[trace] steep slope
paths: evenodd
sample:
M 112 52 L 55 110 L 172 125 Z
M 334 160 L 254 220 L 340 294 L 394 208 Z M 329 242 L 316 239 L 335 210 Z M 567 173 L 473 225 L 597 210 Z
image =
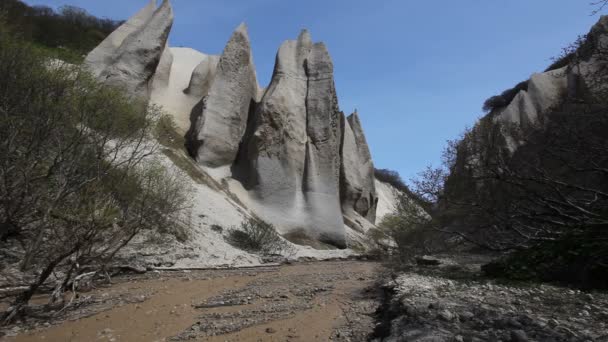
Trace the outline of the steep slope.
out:
M 603 195 L 606 183 L 605 174 L 601 172 L 605 167 L 607 77 L 608 63 L 608 18 L 604 15 L 585 38 L 578 41 L 570 53 L 542 73 L 533 74 L 530 79 L 499 95 L 489 99 L 484 107 L 491 109 L 464 137 L 456 149 L 457 155 L 446 183 L 440 206 L 451 226 L 499 249 L 515 246 L 519 248 L 532 247 L 542 241 L 560 240 L 563 236 L 593 227 L 603 216 Z
M 160 106 L 173 117 L 176 124 L 180 131 L 180 134 L 185 135 L 190 128 L 191 122 L 192 111 L 200 108 L 199 104 L 208 91 L 199 91 L 198 89 L 205 89 L 205 85 L 201 84 L 199 80 L 205 78 L 212 78 L 212 76 L 206 77 L 208 75 L 212 75 L 215 71 L 219 57 L 211 55 L 206 55 L 190 48 L 169 48 L 168 50 L 172 57 L 168 82 L 157 81 L 156 77 L 151 96 L 151 102 L 156 105 Z M 197 89 L 196 91 L 190 91 L 190 89 Z M 204 65 L 204 69 L 200 68 Z

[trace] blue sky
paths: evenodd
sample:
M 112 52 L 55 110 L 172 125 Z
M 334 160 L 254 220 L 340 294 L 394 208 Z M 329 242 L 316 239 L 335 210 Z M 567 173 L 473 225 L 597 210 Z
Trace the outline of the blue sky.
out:
M 206 53 L 220 54 L 234 27 L 244 21 L 248 24 L 256 67 L 261 85 L 266 86 L 271 77 L 276 51 L 283 40 L 296 38 L 301 28 L 309 28 L 314 40 L 326 42 L 334 61 L 336 85 L 342 110 L 349 113 L 358 108 L 376 166 L 397 170 L 406 181 L 429 164 L 438 164 L 446 140 L 454 138 L 482 114 L 481 107 L 485 99 L 512 86 L 549 65 L 552 57 L 560 54 L 561 49 L 589 30 L 600 17 L 591 15 L 590 0 L 449 0 L 426 1 L 392 0 L 173 0 L 176 19 L 170 41 L 170 45 L 191 47 Z M 124 20 L 145 5 L 149 0 L 26 0 L 27 3 L 55 7 L 66 4 L 79 6 L 97 16 Z

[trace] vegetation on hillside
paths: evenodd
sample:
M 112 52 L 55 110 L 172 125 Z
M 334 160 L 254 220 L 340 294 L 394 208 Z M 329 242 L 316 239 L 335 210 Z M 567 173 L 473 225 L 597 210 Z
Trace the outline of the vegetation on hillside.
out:
M 239 228 L 234 227 L 230 229 L 226 238 L 231 245 L 243 250 L 264 255 L 270 255 L 284 253 L 290 251 L 289 243 L 282 239 L 273 225 L 256 218 L 250 218 L 242 222 Z
M 406 184 L 401 177 L 397 171 L 386 169 L 379 169 L 375 168 L 374 171 L 375 177 L 377 180 L 390 185 L 401 192 L 421 206 L 428 210 L 432 204 L 428 201 L 411 190 Z
M 546 113 L 537 127 L 524 131 L 519 127 L 497 124 L 489 117 L 482 118 L 474 128 L 466 131 L 460 140 L 447 149 L 451 162 L 438 169 L 428 168 L 415 183 L 413 190 L 434 200 L 438 207 L 430 221 L 431 232 L 445 232 L 445 237 L 454 236 L 464 242 L 505 254 L 505 259 L 485 268 L 488 274 L 514 278 L 564 282 L 583 287 L 607 287 L 608 271 L 608 137 L 608 47 L 598 46 L 592 32 L 591 36 L 578 42 L 565 50 L 570 61 L 568 68 L 579 70 L 578 65 L 594 54 L 596 71 L 575 79 L 577 84 L 563 102 Z M 519 142 L 520 146 L 514 154 L 508 151 L 505 135 Z
M 76 66 L 50 61 L 48 54 L 17 38 L 0 20 L 0 184 L 0 261 L 3 267 L 16 267 L 33 278 L 27 290 L 18 296 L 2 318 L 3 322 L 10 322 L 24 314 L 29 301 L 53 275 L 56 284 L 51 301 L 45 308 L 50 311 L 60 309 L 64 306 L 62 293 L 84 277 L 93 278 L 105 273 L 118 252 L 142 231 L 183 234 L 189 203 L 189 189 L 181 176 L 169 171 L 152 157 L 158 151 L 158 145 L 153 138 L 160 112 L 125 96 L 124 91 L 98 84 L 87 72 Z
M 81 62 L 86 54 L 94 48 L 121 24 L 121 22 L 109 19 L 99 19 L 89 14 L 83 9 L 73 6 L 61 6 L 58 11 L 46 6 L 30 6 L 19 0 L 1 0 L 0 5 L 0 15 L 4 16 L 13 30 L 22 39 L 31 43 L 40 49 L 44 49 L 46 53 L 56 58 L 73 63 Z

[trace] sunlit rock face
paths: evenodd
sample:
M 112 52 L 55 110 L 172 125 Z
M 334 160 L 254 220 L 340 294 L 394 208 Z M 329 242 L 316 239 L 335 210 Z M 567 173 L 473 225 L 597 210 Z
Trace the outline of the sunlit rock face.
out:
M 342 142 L 341 155 L 342 159 L 341 168 L 341 200 L 345 223 L 355 230 L 366 231 L 366 223 L 375 223 L 378 198 L 376 191 L 374 179 L 374 168 L 371 156 L 358 114 L 356 111 L 347 118 L 343 116 L 342 123 Z
M 150 96 L 155 75 L 167 78 L 166 72 L 172 56 L 165 52 L 167 45 L 167 41 L 173 22 L 173 11 L 169 1 L 165 0 L 159 8 L 152 11 L 155 6 L 154 1 L 120 27 L 87 56 L 85 63 L 95 76 L 102 82 L 115 86 L 121 87 L 133 96 L 147 101 Z M 157 74 L 159 64 L 161 68 Z
M 255 71 L 249 38 L 246 26 L 242 23 L 232 35 L 219 60 L 214 78 L 209 87 L 209 91 L 203 102 L 201 114 L 195 121 L 189 139 L 190 150 L 193 156 L 200 164 L 211 167 L 229 166 L 234 162 L 241 141 L 245 131 L 249 114 L 254 108 L 259 88 Z
M 129 35 L 145 27 L 146 23 L 151 19 L 156 9 L 156 0 L 151 0 L 149 4 L 129 19 L 108 36 L 103 42 L 87 55 L 85 59 L 85 65 L 89 66 L 92 72 L 95 76 L 99 76 L 105 69 L 113 63 L 116 57 L 116 53 L 118 49 Z
M 174 15 L 168 0 L 156 9 L 154 1 L 126 22 L 89 54 L 85 63 L 100 81 L 121 86 L 132 94 L 162 108 L 175 119 L 178 131 L 186 136 L 186 146 L 192 158 L 219 181 L 223 181 L 233 194 L 259 217 L 273 224 L 281 234 L 299 236 L 340 247 L 346 247 L 346 225 L 363 233 L 374 224 L 378 199 L 375 191 L 372 159 L 357 112 L 346 119 L 339 108 L 334 81 L 334 65 L 324 43 L 313 43 L 310 34 L 304 29 L 296 40 L 285 41 L 279 48 L 270 85 L 262 89 L 258 84 L 247 28 L 243 23 L 233 33 L 220 56 L 208 55 L 189 48 L 170 48 L 167 41 Z
M 344 225 L 341 214 L 339 193 L 340 149 L 341 132 L 339 123 L 340 117 L 333 77 L 333 64 L 325 46 L 319 43 L 313 44 L 309 32 L 303 31 L 297 39 L 284 42 L 279 49 L 271 83 L 254 112 L 237 160 L 233 167 L 233 176 L 241 181 L 249 193 L 262 218 L 276 223 L 282 233 L 306 234 L 311 238 L 345 247 Z

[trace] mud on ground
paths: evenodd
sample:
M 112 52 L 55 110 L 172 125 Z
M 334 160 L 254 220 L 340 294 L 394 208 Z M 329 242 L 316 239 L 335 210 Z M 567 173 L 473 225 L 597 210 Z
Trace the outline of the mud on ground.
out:
M 114 279 L 115 284 L 78 295 L 70 309 L 50 319 L 33 318 L 5 330 L 7 341 L 23 342 L 40 341 L 277 341 L 365 341 L 374 327 L 374 314 L 379 302 L 378 293 L 373 286 L 383 268 L 377 263 L 354 261 L 309 263 L 243 270 L 156 272 L 135 276 Z M 41 303 L 46 298 L 38 296 L 37 301 Z

